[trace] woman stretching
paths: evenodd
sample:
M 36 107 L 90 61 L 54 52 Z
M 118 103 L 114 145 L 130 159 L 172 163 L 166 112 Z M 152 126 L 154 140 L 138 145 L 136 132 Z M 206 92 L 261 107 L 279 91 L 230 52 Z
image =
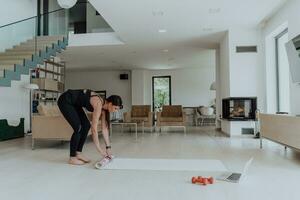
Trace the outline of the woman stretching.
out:
M 99 153 L 104 157 L 112 155 L 109 137 L 109 130 L 110 117 L 109 113 L 117 111 L 118 109 L 122 109 L 122 100 L 118 95 L 113 95 L 104 100 L 94 92 L 90 90 L 68 90 L 61 95 L 58 100 L 58 105 L 61 112 L 65 118 L 74 130 L 70 143 L 70 155 L 69 164 L 78 165 L 82 165 L 91 161 L 85 157 L 81 154 L 83 146 L 86 140 L 89 131 L 91 127 L 93 141 Z M 102 133 L 105 141 L 106 147 L 105 149 L 100 146 L 98 135 L 98 130 L 97 130 L 99 119 L 101 119 L 102 127 Z M 88 119 L 83 109 L 84 108 L 92 113 L 92 124 Z

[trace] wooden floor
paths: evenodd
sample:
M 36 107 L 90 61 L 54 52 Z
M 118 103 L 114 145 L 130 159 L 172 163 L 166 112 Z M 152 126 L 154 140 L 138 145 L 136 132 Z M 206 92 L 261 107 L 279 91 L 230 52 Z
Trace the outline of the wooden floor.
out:
M 285 152 L 284 147 L 264 140 L 264 149 L 259 149 L 259 141 L 248 137 L 227 138 L 210 128 L 188 128 L 186 136 L 180 132 L 163 132 L 160 136 L 156 133 L 147 133 L 140 135 L 137 142 L 134 134 L 114 132 L 112 140 L 113 151 L 116 156 L 127 158 L 161 158 L 184 159 L 212 159 L 221 160 L 229 170 L 240 171 L 249 157 L 254 157 L 254 161 L 245 180 L 241 184 L 236 184 L 218 181 L 214 184 L 205 187 L 191 184 L 189 179 L 193 176 L 204 175 L 217 175 L 213 172 L 138 171 L 107 170 L 103 171 L 94 169 L 93 164 L 100 159 L 89 137 L 84 152 L 94 163 L 83 166 L 71 166 L 67 164 L 69 143 L 51 142 L 41 141 L 37 143 L 36 150 L 31 150 L 30 137 L 7 141 L 0 143 L 0 199 L 6 200 L 36 200 L 64 200 L 68 199 L 77 200 L 121 199 L 126 200 L 165 200 L 169 199 L 176 200 L 190 199 L 215 200 L 220 199 L 233 200 L 264 199 L 281 200 L 286 199 L 295 200 L 300 198 L 299 182 L 300 178 L 300 154 L 289 149 Z

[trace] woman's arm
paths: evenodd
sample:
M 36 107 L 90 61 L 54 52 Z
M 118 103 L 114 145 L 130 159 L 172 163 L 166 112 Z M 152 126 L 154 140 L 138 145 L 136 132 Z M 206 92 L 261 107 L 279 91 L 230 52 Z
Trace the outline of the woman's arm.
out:
M 92 137 L 94 143 L 96 147 L 96 148 L 101 155 L 105 156 L 107 155 L 106 151 L 102 148 L 101 148 L 98 136 L 98 127 L 99 119 L 101 114 L 102 108 L 102 103 L 99 101 L 94 104 L 94 111 L 92 115 L 92 123 L 91 127 Z
M 101 114 L 102 131 L 103 136 L 106 144 L 106 146 L 110 146 L 109 132 L 109 128 L 107 123 L 106 120 L 106 112 L 103 112 L 102 116 Z

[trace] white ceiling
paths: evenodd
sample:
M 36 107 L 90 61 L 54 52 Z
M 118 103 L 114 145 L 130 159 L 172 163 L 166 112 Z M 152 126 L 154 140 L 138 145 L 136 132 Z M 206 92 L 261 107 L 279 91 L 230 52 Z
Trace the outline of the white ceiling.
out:
M 96 8 L 125 44 L 125 45 L 102 46 L 80 47 L 70 47 L 63 55 L 63 59 L 67 61 L 69 69 L 84 68 L 94 68 L 129 69 L 138 68 L 159 69 L 210 66 L 214 66 L 214 62 L 210 61 L 214 58 L 214 48 L 216 48 L 225 31 L 233 27 L 248 28 L 256 28 L 264 20 L 277 10 L 286 0 L 108 0 L 89 0 L 92 5 Z M 166 29 L 167 33 L 159 33 L 158 29 Z

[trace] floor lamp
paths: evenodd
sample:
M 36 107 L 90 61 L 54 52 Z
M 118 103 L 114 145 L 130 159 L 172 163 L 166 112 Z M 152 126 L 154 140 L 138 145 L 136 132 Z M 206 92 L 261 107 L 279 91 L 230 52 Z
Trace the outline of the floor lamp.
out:
M 29 84 L 31 83 L 27 84 L 23 87 L 26 89 L 30 91 L 30 102 L 29 106 L 30 112 L 29 111 L 30 115 L 29 117 L 30 123 L 30 127 L 28 133 L 31 133 L 32 131 L 32 93 L 33 95 L 32 91 L 34 90 L 38 90 L 39 88 L 40 87 L 36 84 Z

